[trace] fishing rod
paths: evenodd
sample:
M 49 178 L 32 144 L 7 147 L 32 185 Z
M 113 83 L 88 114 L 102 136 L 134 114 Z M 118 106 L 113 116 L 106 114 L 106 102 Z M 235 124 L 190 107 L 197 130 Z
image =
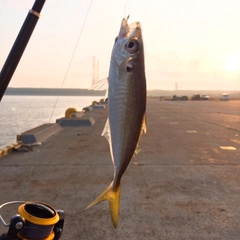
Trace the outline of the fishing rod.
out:
M 16 39 L 2 69 L 0 73 L 0 102 L 2 98 L 14 73 L 20 60 L 25 49 L 32 34 L 35 27 L 40 16 L 40 13 L 42 9 L 45 2 L 45 0 L 36 0 L 32 8 L 29 12 Z
M 18 207 L 18 214 L 14 214 L 11 219 L 10 223 L 6 223 L 2 216 L 0 214 L 0 222 L 6 227 L 8 227 L 8 232 L 1 235 L 0 240 L 40 240 L 38 239 L 47 240 L 59 240 L 62 234 L 64 222 L 64 211 L 60 210 L 56 210 L 51 206 L 41 202 L 31 202 L 15 201 L 5 203 L 0 206 L 0 210 L 4 207 L 17 204 L 21 206 Z
M 6 223 L 3 217 L 0 214 L 0 222 L 6 227 L 8 227 L 8 231 L 0 236 L 0 240 L 36 240 L 40 239 L 45 240 L 59 240 L 62 234 L 64 221 L 64 211 L 60 210 L 56 210 L 47 204 L 40 202 L 30 202 L 14 201 L 5 203 L 0 206 L 0 210 L 8 205 L 21 204 L 18 209 L 18 214 L 14 214 L 11 219 L 10 223 Z M 15 71 L 25 49 L 36 25 L 43 7 L 45 0 L 36 0 L 32 8 L 29 12 L 15 41 L 10 52 L 0 73 L 0 102 Z

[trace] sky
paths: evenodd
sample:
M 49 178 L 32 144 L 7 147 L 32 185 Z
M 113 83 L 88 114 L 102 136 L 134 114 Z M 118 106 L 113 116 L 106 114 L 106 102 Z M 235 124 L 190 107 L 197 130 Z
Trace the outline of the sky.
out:
M 240 90 L 240 0 L 170 0 L 166 1 L 158 0 L 131 0 L 127 1 L 101 0 L 73 0 L 69 1 L 61 0 L 46 0 L 39 20 L 18 66 L 9 85 L 11 87 L 78 88 L 87 88 L 91 86 L 93 73 L 92 68 L 94 55 L 99 67 L 98 80 L 108 76 L 111 53 L 115 37 L 117 36 L 122 18 L 130 14 L 129 22 L 140 21 L 142 25 L 145 53 L 145 67 L 148 89 L 157 89 L 174 90 L 175 88 L 187 90 Z M 0 0 L 0 69 L 1 69 L 28 13 L 34 4 L 34 0 Z

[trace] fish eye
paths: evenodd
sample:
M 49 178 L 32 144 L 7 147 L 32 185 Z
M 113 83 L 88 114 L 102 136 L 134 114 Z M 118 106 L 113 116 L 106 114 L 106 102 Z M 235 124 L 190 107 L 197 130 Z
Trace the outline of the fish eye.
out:
M 139 49 L 139 45 L 140 45 L 138 40 L 134 39 L 130 39 L 126 45 L 126 49 L 128 52 L 128 53 L 132 54 L 137 52 Z

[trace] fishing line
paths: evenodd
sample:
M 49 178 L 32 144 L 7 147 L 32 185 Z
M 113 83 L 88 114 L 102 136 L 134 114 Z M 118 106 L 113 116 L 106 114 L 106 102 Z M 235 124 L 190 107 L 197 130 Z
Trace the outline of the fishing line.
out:
M 50 122 L 52 118 L 58 102 L 62 89 L 67 77 L 72 63 L 74 57 L 80 40 L 82 35 L 83 30 L 85 26 L 89 14 L 93 1 L 94 0 L 91 0 L 86 14 L 85 18 L 76 43 L 71 57 L 65 74 L 60 88 L 59 93 L 53 107 L 53 109 L 50 115 L 50 117 L 46 127 L 47 129 L 50 125 Z M 37 150 L 35 155 L 34 162 L 35 164 L 32 165 L 29 170 L 29 173 L 26 180 L 23 185 L 22 190 L 21 192 L 20 190 L 20 198 L 21 200 L 28 188 L 29 182 L 33 174 L 33 169 L 36 165 L 36 162 L 39 156 L 40 152 L 42 146 L 41 145 L 35 150 Z
M 60 88 L 59 93 L 56 100 L 55 104 L 53 108 L 53 110 L 50 116 L 49 123 L 50 123 L 52 117 L 58 101 L 59 100 L 59 96 L 62 90 L 64 84 L 68 75 L 71 65 L 77 49 L 80 39 L 82 35 L 83 30 L 85 26 L 89 13 L 93 2 L 93 0 L 91 0 L 90 4 L 88 8 L 87 13 L 84 20 L 82 27 L 75 46 L 71 57 L 66 71 L 65 75 L 63 79 L 62 84 Z
M 125 17 L 129 18 L 130 12 L 130 0 L 126 0 L 124 8 L 124 17 Z

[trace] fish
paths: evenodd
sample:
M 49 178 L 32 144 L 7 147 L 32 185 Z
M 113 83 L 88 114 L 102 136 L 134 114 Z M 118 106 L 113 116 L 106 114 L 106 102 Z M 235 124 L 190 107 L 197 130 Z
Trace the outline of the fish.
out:
M 108 79 L 108 117 L 102 135 L 105 136 L 109 143 L 110 152 L 114 167 L 114 176 L 113 180 L 106 190 L 101 193 L 91 204 L 87 206 L 85 210 L 103 201 L 108 200 L 109 204 L 111 217 L 114 227 L 117 228 L 119 216 L 120 194 L 120 185 L 121 179 L 131 160 L 134 158 L 142 133 L 146 132 L 146 84 L 143 41 L 140 21 L 128 24 L 128 18 L 123 18 L 121 24 L 119 33 L 115 40 L 110 61 L 110 65 Z

